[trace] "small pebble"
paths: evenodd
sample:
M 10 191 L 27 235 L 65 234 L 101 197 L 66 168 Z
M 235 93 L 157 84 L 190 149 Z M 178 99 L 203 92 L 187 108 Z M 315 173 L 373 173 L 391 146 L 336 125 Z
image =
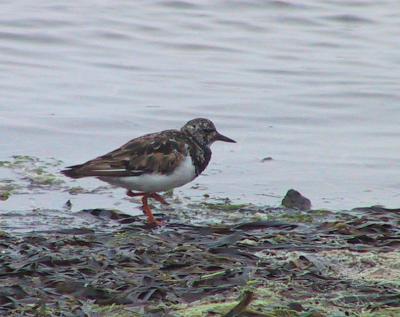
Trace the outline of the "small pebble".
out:
M 261 158 L 261 162 L 271 161 L 274 159 L 271 157 L 266 157 L 262 159 Z

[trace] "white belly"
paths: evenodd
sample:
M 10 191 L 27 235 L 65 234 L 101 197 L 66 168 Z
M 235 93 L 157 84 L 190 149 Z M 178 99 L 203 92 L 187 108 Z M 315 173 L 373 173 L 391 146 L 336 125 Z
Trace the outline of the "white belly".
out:
M 151 193 L 154 192 L 158 192 L 167 191 L 173 188 L 182 186 L 191 181 L 196 177 L 195 168 L 189 155 L 175 170 L 174 172 L 168 175 L 156 174 L 144 174 L 139 176 L 119 177 L 98 177 L 103 181 L 107 182 L 111 184 L 131 190 Z

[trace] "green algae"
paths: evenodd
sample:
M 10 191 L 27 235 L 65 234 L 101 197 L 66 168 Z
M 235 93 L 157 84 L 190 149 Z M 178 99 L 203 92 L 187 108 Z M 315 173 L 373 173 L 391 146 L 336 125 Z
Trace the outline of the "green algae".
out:
M 210 298 L 204 303 L 196 303 L 195 305 L 178 308 L 175 310 L 176 316 L 183 317 L 187 317 L 191 316 L 196 317 L 205 317 L 210 315 L 223 317 L 236 316 L 283 317 L 312 316 L 316 316 L 321 313 L 321 311 L 315 310 L 301 313 L 293 309 L 294 308 L 303 307 L 298 303 L 281 301 L 283 300 L 269 289 L 260 287 L 261 288 L 252 288 L 252 292 L 254 299 L 245 308 L 241 313 L 229 315 L 229 313 L 241 302 L 238 300 L 224 300 L 224 302 L 218 302 L 210 303 L 214 298 Z
M 60 185 L 64 183 L 64 181 L 62 180 L 57 176 L 53 174 L 47 173 L 43 173 L 39 174 L 32 174 L 28 176 L 27 177 L 27 178 L 31 183 L 34 186 L 53 186 Z
M 86 192 L 86 190 L 80 186 L 74 186 L 68 189 L 69 194 L 74 195 L 76 195 L 81 194 Z
M 201 304 L 191 307 L 179 309 L 175 312 L 177 317 L 202 317 L 207 316 L 211 313 L 215 316 L 222 316 L 225 314 L 237 304 L 237 302 L 229 302 L 227 303 L 215 303 Z
M 216 203 L 207 202 L 203 202 L 202 205 L 206 207 L 208 209 L 213 210 L 232 211 L 236 211 L 244 207 L 249 206 L 246 204 L 233 204 L 229 202 L 224 203 L 220 203 L 216 202 Z
M 314 210 L 310 210 L 309 212 L 312 216 L 317 217 L 324 217 L 328 216 L 332 214 L 332 211 L 330 211 L 326 209 L 312 209 Z
M 144 315 L 138 312 L 137 313 L 137 309 L 130 309 L 126 307 L 123 305 L 117 305 L 115 304 L 102 306 L 90 303 L 86 303 L 85 307 L 84 305 L 84 313 L 90 316 L 93 315 L 100 317 L 144 317 Z
M 19 190 L 21 189 L 21 186 L 14 181 L 15 180 L 7 179 L 4 179 L 0 180 L 0 200 L 3 201 L 7 200 L 8 199 Z
M 289 222 L 298 223 L 310 223 L 314 221 L 314 215 L 312 214 L 307 213 L 303 212 L 291 212 L 281 216 L 280 219 L 285 220 Z
M 374 312 L 369 312 L 369 311 L 361 313 L 356 315 L 358 317 L 399 317 L 400 315 L 400 308 L 386 308 L 388 309 L 384 309 Z
M 19 175 L 20 181 L 14 189 L 14 193 L 18 194 L 20 189 L 30 188 L 32 189 L 39 188 L 58 189 L 65 181 L 59 176 L 52 171 L 62 165 L 62 161 L 53 158 L 41 159 L 37 157 L 24 155 L 14 155 L 11 160 L 0 162 L 0 168 L 5 168 Z

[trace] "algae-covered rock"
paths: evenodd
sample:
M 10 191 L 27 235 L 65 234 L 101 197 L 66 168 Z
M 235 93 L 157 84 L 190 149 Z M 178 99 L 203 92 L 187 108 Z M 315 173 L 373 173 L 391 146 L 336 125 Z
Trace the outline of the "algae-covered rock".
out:
M 4 191 L 0 192 L 0 200 L 3 201 L 7 200 L 11 195 L 11 192 L 7 191 Z
M 290 189 L 286 194 L 282 201 L 282 205 L 286 207 L 286 208 L 290 208 L 302 210 L 309 210 L 311 207 L 311 202 L 308 198 L 304 197 L 301 193 L 293 189 Z

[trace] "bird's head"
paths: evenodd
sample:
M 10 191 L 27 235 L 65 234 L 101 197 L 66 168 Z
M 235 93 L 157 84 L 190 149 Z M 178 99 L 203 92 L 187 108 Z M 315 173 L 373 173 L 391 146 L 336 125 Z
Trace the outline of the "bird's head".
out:
M 235 143 L 237 142 L 221 134 L 217 131 L 215 126 L 213 122 L 207 119 L 203 118 L 197 118 L 187 122 L 181 129 L 182 132 L 188 135 L 193 138 L 201 144 L 207 146 L 211 145 L 214 141 L 221 141 Z

